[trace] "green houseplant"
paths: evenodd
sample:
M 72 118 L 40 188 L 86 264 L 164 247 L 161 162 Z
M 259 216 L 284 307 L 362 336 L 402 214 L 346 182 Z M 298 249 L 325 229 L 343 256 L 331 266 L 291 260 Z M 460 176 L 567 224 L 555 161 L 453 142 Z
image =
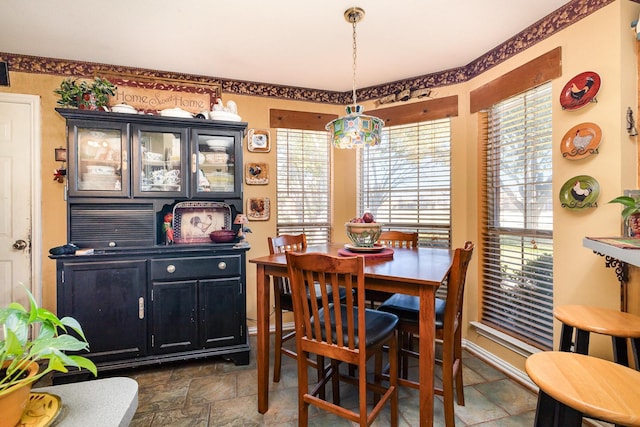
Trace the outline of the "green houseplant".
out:
M 117 87 L 107 80 L 97 77 L 91 82 L 85 80 L 81 81 L 70 78 L 63 80 L 58 88 L 53 92 L 61 97 L 56 104 L 63 107 L 73 107 L 81 109 L 88 109 L 92 110 L 99 109 L 107 105 L 109 97 L 115 95 Z
M 611 203 L 618 203 L 623 205 L 624 207 L 621 213 L 623 219 L 628 225 L 634 237 L 640 236 L 640 198 L 636 198 L 629 196 L 619 196 L 608 202 Z
M 90 360 L 80 355 L 69 355 L 65 353 L 87 350 L 89 346 L 79 323 L 71 317 L 58 318 L 54 313 L 38 306 L 32 294 L 27 290 L 29 301 L 29 309 L 16 302 L 12 302 L 5 308 L 0 309 L 0 325 L 2 329 L 0 344 L 0 412 L 10 425 L 14 425 L 18 422 L 26 403 L 31 386 L 34 382 L 53 371 L 67 372 L 69 367 L 87 370 L 97 376 L 96 365 Z M 15 408 L 2 409 L 2 402 L 5 398 L 13 406 L 20 405 L 15 421 L 10 420 L 8 411 Z M 24 404 L 15 404 L 15 397 L 11 397 L 14 393 L 23 394 L 25 399 Z M 69 335 L 72 330 L 77 336 Z

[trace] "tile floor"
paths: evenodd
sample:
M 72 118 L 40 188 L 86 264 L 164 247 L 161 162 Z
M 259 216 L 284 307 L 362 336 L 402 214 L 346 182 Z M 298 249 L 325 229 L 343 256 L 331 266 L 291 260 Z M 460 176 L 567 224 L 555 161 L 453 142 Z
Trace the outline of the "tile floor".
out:
M 279 383 L 270 382 L 270 410 L 264 415 L 257 412 L 256 371 L 255 355 L 252 350 L 251 363 L 245 366 L 235 366 L 233 362 L 216 359 L 183 362 L 117 372 L 117 376 L 128 376 L 137 380 L 139 385 L 139 405 L 130 427 L 184 426 L 201 427 L 226 426 L 297 426 L 297 390 L 296 361 L 283 356 L 282 377 Z M 497 427 L 533 426 L 536 397 L 534 393 L 469 353 L 465 353 L 464 362 L 465 406 L 455 406 L 456 426 Z M 418 391 L 401 386 L 399 397 L 399 426 L 418 426 Z M 348 426 L 353 424 L 340 418 L 312 408 L 310 412 L 310 426 Z M 436 396 L 434 426 L 444 426 L 442 398 Z M 357 399 L 349 399 L 349 394 L 357 396 L 357 391 L 348 384 L 341 388 L 343 402 L 348 401 L 357 407 Z M 388 426 L 388 405 L 373 426 Z M 251 348 L 256 349 L 255 337 L 251 337 Z

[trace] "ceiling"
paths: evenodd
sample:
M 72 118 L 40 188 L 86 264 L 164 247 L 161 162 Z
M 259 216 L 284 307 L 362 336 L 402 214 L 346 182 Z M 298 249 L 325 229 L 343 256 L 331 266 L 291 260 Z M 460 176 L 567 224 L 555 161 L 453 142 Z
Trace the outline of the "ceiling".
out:
M 104 2 L 69 0 L 30 1 L 22 0 L 2 0 L 0 19 L 0 52 L 109 64 L 230 79 L 343 92 L 351 90 L 353 81 L 352 28 L 342 14 L 351 6 L 361 6 L 367 14 L 357 26 L 357 63 L 356 86 L 362 88 L 419 76 L 466 65 L 527 27 L 566 4 L 569 0 L 344 0 L 321 1 L 281 0 L 111 0 Z

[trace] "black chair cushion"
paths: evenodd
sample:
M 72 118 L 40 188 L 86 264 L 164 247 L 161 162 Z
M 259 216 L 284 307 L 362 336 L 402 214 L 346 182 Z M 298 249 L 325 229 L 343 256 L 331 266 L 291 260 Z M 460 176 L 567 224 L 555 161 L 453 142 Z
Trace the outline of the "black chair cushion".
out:
M 420 297 L 402 294 L 395 294 L 379 306 L 378 310 L 394 314 L 398 316 L 401 322 L 418 323 L 419 305 L 419 298 Z M 446 301 L 436 297 L 435 302 L 435 306 L 436 320 L 435 318 L 436 329 L 442 329 L 443 325 Z
M 398 322 L 398 317 L 393 314 L 369 309 L 365 309 L 366 341 L 366 347 L 378 344 L 384 341 L 392 334 L 393 334 Z M 346 345 L 348 338 L 348 333 L 346 329 L 347 307 L 341 304 L 341 317 L 343 320 L 343 339 Z M 354 312 L 353 315 L 356 322 L 354 331 L 355 337 L 355 347 L 359 346 L 357 318 L 358 318 L 358 307 L 353 307 Z M 335 308 L 332 303 L 329 308 L 330 314 L 330 322 L 332 327 L 332 331 L 335 331 Z M 325 310 L 321 309 L 318 314 L 320 322 L 324 323 L 325 315 Z M 326 330 L 322 326 L 322 339 L 326 341 Z M 315 319 L 310 319 L 313 327 Z
M 293 311 L 293 304 L 292 297 L 290 293 L 281 293 L 280 297 L 281 303 L 282 310 Z M 317 282 L 315 285 L 316 289 L 317 300 L 320 305 L 321 302 L 321 291 L 320 286 Z M 339 288 L 339 292 L 340 300 L 343 301 L 346 297 L 346 290 L 343 288 Z M 329 297 L 331 298 L 332 290 L 329 286 L 327 289 Z M 307 292 L 307 297 L 310 298 L 309 292 Z

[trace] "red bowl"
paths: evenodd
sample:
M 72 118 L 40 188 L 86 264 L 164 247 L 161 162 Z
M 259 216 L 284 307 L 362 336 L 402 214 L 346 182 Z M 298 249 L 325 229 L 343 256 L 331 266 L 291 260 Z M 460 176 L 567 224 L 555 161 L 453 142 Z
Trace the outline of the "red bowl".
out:
M 228 230 L 217 230 L 210 233 L 210 239 L 215 243 L 228 243 L 233 241 L 236 237 L 236 232 L 232 230 Z

